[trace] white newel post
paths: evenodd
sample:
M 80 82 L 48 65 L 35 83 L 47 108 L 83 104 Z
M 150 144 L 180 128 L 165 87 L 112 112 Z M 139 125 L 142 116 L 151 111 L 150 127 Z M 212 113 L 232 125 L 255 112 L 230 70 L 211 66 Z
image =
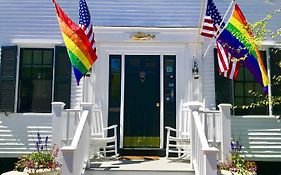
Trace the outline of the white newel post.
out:
M 213 147 L 209 148 L 211 149 L 205 150 L 203 149 L 202 151 L 204 152 L 206 159 L 205 166 L 205 170 L 204 175 L 217 175 L 217 157 L 218 149 L 217 149 Z
M 222 127 L 221 135 L 221 161 L 227 162 L 226 161 L 227 156 L 231 150 L 231 115 L 230 110 L 232 106 L 231 104 L 219 104 L 218 106 L 220 110 L 221 116 L 221 129 Z
M 193 121 L 192 116 L 191 116 L 193 111 L 199 111 L 199 109 L 203 104 L 200 102 L 194 101 L 196 102 L 189 102 L 183 105 L 183 107 L 185 107 L 186 109 L 186 107 L 190 109 L 188 116 L 189 115 L 190 115 L 190 119 L 191 119 L 189 122 Z M 191 141 L 190 140 L 191 144 L 191 165 L 193 165 L 193 161 L 192 163 L 194 156 L 195 158 L 195 152 L 194 145 L 195 147 L 194 143 L 191 142 L 195 139 L 194 138 L 194 125 L 193 127 L 191 123 L 190 135 L 191 133 Z
M 90 149 L 91 143 L 90 145 L 91 138 L 90 140 L 91 136 L 91 131 L 92 125 L 91 127 L 92 122 L 93 106 L 93 104 L 92 103 L 88 103 L 84 102 L 80 104 L 82 108 L 82 111 L 87 110 L 89 111 L 88 118 L 87 117 L 87 122 L 89 126 L 88 138 L 90 139 L 87 139 L 87 142 L 85 146 L 85 149 L 87 153 L 86 154 L 88 155 L 88 159 L 87 166 L 91 165 L 90 164 L 90 151 L 91 147 Z
M 61 126 L 62 126 L 61 120 L 62 112 L 64 109 L 65 103 L 61 102 L 52 102 L 52 145 L 56 144 L 59 148 L 61 148 L 62 136 Z

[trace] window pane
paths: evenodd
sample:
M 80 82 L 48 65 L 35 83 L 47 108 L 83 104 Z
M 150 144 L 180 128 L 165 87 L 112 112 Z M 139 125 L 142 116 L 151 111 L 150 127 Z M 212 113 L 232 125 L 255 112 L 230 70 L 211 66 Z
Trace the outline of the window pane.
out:
M 237 98 L 239 97 L 235 98 L 234 102 L 236 103 L 234 104 L 240 106 L 244 104 L 244 98 Z
M 32 51 L 30 50 L 23 50 L 23 51 L 22 55 L 23 53 L 22 62 L 24 64 L 31 64 L 32 60 Z
M 43 53 L 43 64 L 47 64 L 51 65 L 52 63 L 53 54 L 52 56 L 53 52 L 50 50 L 45 50 Z
M 120 123 L 120 112 L 121 92 L 121 55 L 109 55 L 109 104 L 108 121 L 108 125 L 115 125 L 115 124 L 119 125 Z M 111 133 L 108 134 L 112 134 L 112 130 Z M 118 129 L 119 130 L 119 126 Z M 118 132 L 119 135 L 119 131 Z
M 22 49 L 21 55 L 20 70 L 19 90 L 18 111 L 21 112 L 51 112 L 52 88 L 53 68 L 52 70 L 53 54 L 53 49 Z M 43 52 L 44 54 L 44 58 L 46 65 L 43 65 Z
M 36 64 L 41 65 L 42 63 L 42 50 L 34 50 L 33 53 L 33 64 Z
M 253 98 L 245 98 L 245 103 L 250 105 L 251 103 L 255 103 L 256 100 Z
M 41 65 L 33 65 L 32 68 L 32 79 L 41 79 Z
M 24 65 L 23 64 L 22 69 L 21 75 L 22 79 L 29 79 L 31 76 L 31 66 L 29 65 Z
M 253 76 L 248 69 L 245 68 L 245 81 L 254 81 L 254 77 Z
M 164 125 L 167 126 L 176 127 L 176 117 L 175 119 L 176 113 L 176 92 L 177 94 L 176 87 L 176 55 L 164 55 Z
M 235 96 L 243 96 L 244 94 L 244 88 L 243 83 L 235 83 Z
M 52 66 L 50 65 L 43 65 L 42 68 L 42 75 L 41 73 L 42 77 L 40 78 L 45 79 L 52 79 Z
M 110 104 L 111 107 L 115 107 L 120 106 L 121 86 L 121 60 L 119 59 L 111 59 L 111 67 L 110 84 Z
M 265 95 L 263 88 L 260 84 L 256 82 L 255 85 L 255 91 L 260 95 Z
M 245 91 L 244 89 L 245 93 L 245 96 L 248 96 L 246 97 L 250 96 L 254 98 L 252 94 L 251 92 L 250 94 L 250 92 L 255 90 L 254 83 L 252 82 L 248 83 L 245 83 Z

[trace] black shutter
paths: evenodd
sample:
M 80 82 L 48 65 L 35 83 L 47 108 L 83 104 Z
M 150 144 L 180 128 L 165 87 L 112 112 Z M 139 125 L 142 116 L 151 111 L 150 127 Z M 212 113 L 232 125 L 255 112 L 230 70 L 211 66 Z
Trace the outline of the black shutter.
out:
M 277 79 L 272 77 L 276 77 L 281 76 L 281 49 L 278 49 L 270 48 L 270 61 L 271 79 L 271 85 L 272 95 L 273 97 L 277 97 L 281 98 L 281 82 L 276 80 Z M 278 115 L 280 115 L 281 113 L 281 104 L 278 104 L 275 103 L 273 107 L 273 114 Z M 280 103 L 280 101 L 278 102 Z
M 217 56 L 217 49 L 214 49 L 214 65 L 215 83 L 215 90 L 216 106 L 219 104 L 224 103 L 228 103 L 232 104 L 232 80 L 231 80 L 219 75 L 218 61 Z
M 54 101 L 59 102 L 63 102 L 66 104 L 65 108 L 70 108 L 71 87 L 71 64 L 68 56 L 67 51 L 65 46 L 56 46 L 55 49 L 55 73 L 54 92 Z
M 0 76 L 0 111 L 10 112 L 14 112 L 15 100 L 15 96 L 16 76 L 17 54 L 17 46 L 2 46 L 0 71 L 1 69 Z

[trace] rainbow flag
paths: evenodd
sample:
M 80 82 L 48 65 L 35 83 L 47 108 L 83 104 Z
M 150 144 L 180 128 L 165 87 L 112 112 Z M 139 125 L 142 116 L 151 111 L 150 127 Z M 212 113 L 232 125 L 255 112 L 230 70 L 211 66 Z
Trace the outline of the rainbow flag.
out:
M 58 22 L 62 33 L 63 38 L 71 63 L 73 67 L 73 71 L 75 75 L 77 81 L 77 85 L 79 85 L 80 80 L 89 70 L 90 69 L 97 58 L 96 54 L 95 49 L 92 48 L 92 45 L 88 38 L 83 29 L 73 22 L 64 12 L 57 3 L 53 0 L 56 9 Z
M 242 12 L 237 4 L 235 4 L 232 14 L 227 24 L 218 36 L 217 40 L 232 56 L 236 58 L 245 58 L 245 60 L 242 59 L 241 63 L 250 71 L 255 78 L 257 82 L 259 82 L 264 88 L 265 91 L 269 83 L 266 70 L 263 63 L 260 53 L 255 43 L 252 31 L 249 29 L 249 25 L 246 20 Z

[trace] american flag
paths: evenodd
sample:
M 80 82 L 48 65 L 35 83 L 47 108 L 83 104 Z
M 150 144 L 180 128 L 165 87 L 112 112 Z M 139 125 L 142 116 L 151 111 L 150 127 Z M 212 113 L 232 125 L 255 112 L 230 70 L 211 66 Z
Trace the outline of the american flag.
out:
M 207 6 L 206 13 L 204 17 L 203 24 L 202 23 L 201 35 L 205 37 L 212 38 L 212 37 L 216 36 L 216 33 L 222 21 L 222 18 L 216 6 L 213 1 L 214 0 L 208 0 L 207 2 Z M 221 27 L 225 26 L 224 25 L 224 23 L 223 23 Z
M 226 23 L 222 22 L 222 18 L 213 0 L 208 0 L 207 3 L 207 7 L 206 12 L 202 26 L 201 33 L 201 35 L 205 37 L 210 38 L 216 37 L 216 36 L 218 32 L 218 27 L 223 28 L 225 24 Z M 231 61 L 232 58 L 230 54 L 226 51 L 221 44 L 217 42 L 216 44 L 217 46 L 217 55 L 219 67 L 219 73 L 220 75 L 230 79 L 236 79 L 238 75 L 240 64 L 239 62 L 235 61 Z
M 229 69 L 226 71 L 225 72 L 221 72 L 220 75 L 229 79 L 236 80 L 238 76 L 240 66 L 240 62 L 236 59 L 232 57 L 231 58 L 232 62 L 231 60 L 229 64 Z
M 236 79 L 238 76 L 240 66 L 240 62 L 232 56 L 223 48 L 219 42 L 217 42 L 217 54 L 219 69 L 219 73 L 220 75 L 229 79 L 231 79 L 236 80 Z
M 219 72 L 224 72 L 228 70 L 229 68 L 229 55 L 228 53 L 222 46 L 219 42 L 216 43 L 217 47 L 217 55 L 219 68 Z
M 86 34 L 88 39 L 91 44 L 91 46 L 95 54 L 96 54 L 95 40 L 94 37 L 93 25 L 92 25 L 90 13 L 87 5 L 86 0 L 80 0 L 79 3 L 79 25 L 83 30 L 85 34 Z

